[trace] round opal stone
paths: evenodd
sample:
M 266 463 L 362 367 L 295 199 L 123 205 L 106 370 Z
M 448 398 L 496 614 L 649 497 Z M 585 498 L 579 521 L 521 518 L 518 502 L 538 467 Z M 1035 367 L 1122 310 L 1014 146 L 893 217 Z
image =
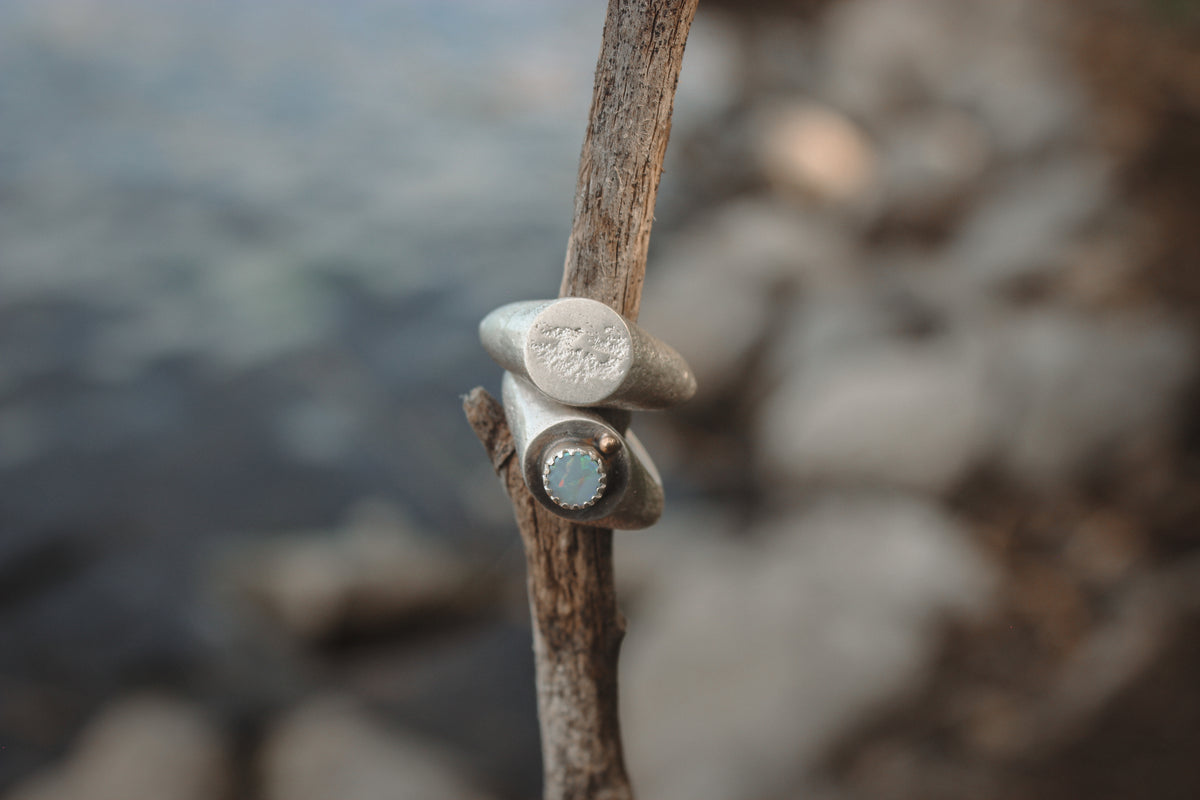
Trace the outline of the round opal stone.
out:
M 544 473 L 544 486 L 551 499 L 559 506 L 570 509 L 580 509 L 594 504 L 603 494 L 606 484 L 606 478 L 601 462 L 593 455 L 579 448 L 558 451 L 547 463 Z

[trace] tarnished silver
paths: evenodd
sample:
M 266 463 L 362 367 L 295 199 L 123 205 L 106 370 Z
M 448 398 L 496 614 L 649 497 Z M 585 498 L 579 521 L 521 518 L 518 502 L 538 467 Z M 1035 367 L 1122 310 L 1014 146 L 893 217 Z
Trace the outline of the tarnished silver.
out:
M 693 397 L 697 384 L 689 366 L 678 352 L 601 302 L 580 298 L 561 298 L 556 300 L 516 302 L 490 312 L 480 324 L 480 338 L 486 350 L 503 368 L 527 379 L 553 401 L 572 406 L 651 410 L 675 406 Z
M 506 416 L 526 484 L 537 501 L 558 515 L 584 525 L 620 529 L 638 529 L 650 526 L 661 516 L 664 500 L 661 479 L 649 456 L 633 433 L 618 430 L 601 411 L 567 406 L 548 397 L 527 380 L 510 372 L 504 372 L 502 394 Z M 589 504 L 572 507 L 561 504 L 552 498 L 545 483 L 545 476 L 552 458 L 563 450 L 582 449 L 602 464 L 603 488 Z

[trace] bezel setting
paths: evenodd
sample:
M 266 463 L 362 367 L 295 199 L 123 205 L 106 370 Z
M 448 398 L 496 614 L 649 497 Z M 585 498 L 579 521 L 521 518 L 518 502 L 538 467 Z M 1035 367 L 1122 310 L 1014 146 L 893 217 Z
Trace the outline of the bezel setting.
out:
M 606 464 L 604 458 L 596 451 L 591 448 L 583 447 L 560 447 L 553 450 L 543 463 L 542 477 L 543 487 L 551 501 L 562 508 L 570 510 L 579 510 L 589 508 L 602 498 L 607 487 L 607 481 Z M 599 481 L 597 487 L 591 497 L 582 503 L 577 504 L 566 502 L 560 497 L 556 495 L 550 481 L 551 471 L 561 458 L 578 455 L 586 457 L 596 464 Z

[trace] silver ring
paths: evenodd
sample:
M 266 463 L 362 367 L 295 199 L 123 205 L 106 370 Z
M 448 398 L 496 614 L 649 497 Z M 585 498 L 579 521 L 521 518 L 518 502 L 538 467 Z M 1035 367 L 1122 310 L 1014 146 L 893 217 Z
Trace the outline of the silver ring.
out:
M 549 398 L 525 379 L 506 371 L 502 383 L 502 401 L 526 484 L 537 501 L 556 514 L 584 525 L 620 529 L 638 529 L 650 526 L 660 518 L 665 502 L 661 479 L 648 454 L 632 432 L 623 434 L 600 411 L 566 406 Z
M 552 400 L 571 406 L 650 410 L 671 407 L 692 398 L 696 390 L 695 377 L 684 359 L 674 349 L 649 334 L 602 302 L 580 298 L 562 298 L 548 301 L 524 301 L 506 305 L 488 314 L 480 324 L 480 337 L 485 349 L 504 369 L 525 378 Z

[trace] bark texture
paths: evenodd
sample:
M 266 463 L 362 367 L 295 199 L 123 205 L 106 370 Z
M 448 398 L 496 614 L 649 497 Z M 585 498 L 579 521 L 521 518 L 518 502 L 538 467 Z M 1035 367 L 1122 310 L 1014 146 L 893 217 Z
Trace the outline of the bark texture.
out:
M 624 627 L 614 590 L 611 531 L 574 525 L 546 511 L 526 490 L 500 403 L 479 387 L 464 398 L 464 410 L 510 494 L 526 553 L 544 767 L 545 800 L 625 800 L 633 798 L 623 759 L 618 712 L 617 665 Z M 685 45 L 698 0 L 609 0 L 587 132 L 581 156 L 572 230 L 569 239 L 560 296 L 588 297 L 605 303 L 632 320 L 638 316 L 655 201 L 669 135 L 674 96 Z
M 586 297 L 603 301 L 631 320 L 638 316 L 655 201 L 670 131 L 674 97 L 688 33 L 698 0 L 609 0 L 587 132 L 580 161 L 572 231 L 569 240 L 560 295 Z

